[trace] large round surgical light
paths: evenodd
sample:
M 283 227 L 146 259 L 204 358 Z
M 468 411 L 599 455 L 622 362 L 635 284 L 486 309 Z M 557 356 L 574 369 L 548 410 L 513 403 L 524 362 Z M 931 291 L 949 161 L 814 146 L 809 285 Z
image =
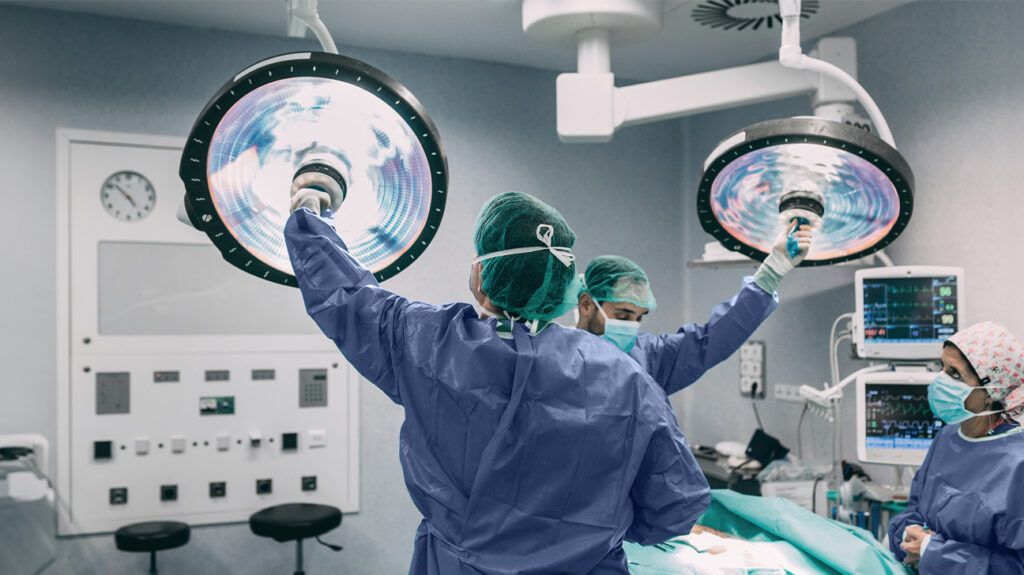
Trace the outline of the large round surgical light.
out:
M 706 160 L 698 192 L 698 213 L 703 228 L 728 248 L 759 260 L 765 259 L 780 230 L 780 197 L 795 192 L 817 194 L 823 201 L 824 213 L 810 252 L 802 266 L 821 266 L 857 259 L 882 249 L 902 233 L 910 220 L 913 204 L 913 175 L 907 163 L 895 149 L 865 130 L 812 116 L 769 121 L 753 125 L 725 139 Z
M 358 61 L 327 53 L 299 53 L 270 58 L 243 71 L 218 92 L 196 121 L 182 155 L 180 175 L 186 186 L 186 210 L 191 223 L 206 232 L 228 262 L 253 275 L 287 285 L 296 285 L 282 232 L 289 214 L 289 191 L 297 169 L 321 158 L 339 171 L 345 188 L 345 200 L 334 216 L 336 228 L 352 254 L 381 281 L 398 273 L 415 261 L 434 237 L 443 215 L 447 189 L 447 160 L 434 126 L 418 100 L 404 87 L 380 71 Z

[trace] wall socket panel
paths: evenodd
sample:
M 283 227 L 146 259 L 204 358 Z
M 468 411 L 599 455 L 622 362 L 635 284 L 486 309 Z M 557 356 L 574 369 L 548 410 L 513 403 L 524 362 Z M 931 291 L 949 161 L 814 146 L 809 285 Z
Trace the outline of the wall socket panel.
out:
M 756 399 L 763 399 L 767 396 L 765 391 L 766 353 L 766 349 L 764 341 L 747 341 L 740 349 L 740 394 L 747 397 L 752 397 L 752 392 L 756 385 Z
M 775 400 L 798 403 L 804 403 L 805 400 L 801 397 L 799 392 L 800 386 L 796 385 L 780 384 L 777 383 L 773 385 L 773 396 Z

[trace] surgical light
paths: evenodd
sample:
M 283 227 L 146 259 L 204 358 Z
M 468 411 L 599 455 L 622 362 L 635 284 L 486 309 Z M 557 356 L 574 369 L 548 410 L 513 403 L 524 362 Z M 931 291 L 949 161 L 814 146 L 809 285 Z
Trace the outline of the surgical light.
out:
M 332 54 L 312 52 L 282 55 L 253 65 L 225 84 L 207 105 L 193 126 L 182 155 L 179 173 L 186 187 L 185 210 L 190 223 L 207 234 L 227 261 L 246 272 L 279 284 L 296 285 L 282 233 L 289 214 L 289 190 L 296 175 L 309 169 L 328 173 L 342 185 L 346 199 L 334 215 L 335 227 L 352 255 L 381 282 L 405 269 L 419 257 L 436 234 L 444 212 L 447 188 L 447 161 L 435 127 L 418 100 L 406 88 L 382 72 L 356 60 Z
M 702 227 L 729 249 L 759 260 L 766 258 L 780 230 L 780 211 L 801 202 L 800 198 L 816 197 L 818 205 L 809 206 L 813 211 L 822 210 L 811 251 L 802 266 L 822 266 L 858 259 L 882 249 L 897 238 L 907 227 L 913 208 L 913 175 L 905 159 L 891 146 L 867 131 L 834 121 L 811 117 L 797 117 L 753 124 L 725 139 L 706 160 L 698 191 L 698 214 Z

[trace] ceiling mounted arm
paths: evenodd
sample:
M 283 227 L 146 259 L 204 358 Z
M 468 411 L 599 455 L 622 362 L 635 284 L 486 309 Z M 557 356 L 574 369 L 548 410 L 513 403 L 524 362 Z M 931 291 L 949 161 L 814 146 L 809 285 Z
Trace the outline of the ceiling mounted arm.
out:
M 290 17 L 289 28 L 289 35 L 295 34 L 298 28 L 297 23 L 303 24 L 312 31 L 321 45 L 324 52 L 338 54 L 337 48 L 329 31 L 318 15 L 318 0 L 290 0 L 288 5 Z
M 784 61 L 771 61 L 616 88 L 610 64 L 610 47 L 642 41 L 654 37 L 660 31 L 663 3 L 640 0 L 523 0 L 523 30 L 531 36 L 552 43 L 575 46 L 577 51 L 577 72 L 558 75 L 557 84 L 557 128 L 560 139 L 568 143 L 608 142 L 619 128 L 785 98 L 801 94 L 815 94 L 815 112 L 833 120 L 853 115 L 853 102 L 861 101 L 885 142 L 892 144 L 892 136 L 884 119 L 871 98 L 856 81 L 855 44 L 852 39 L 825 39 L 820 42 L 829 46 L 816 59 L 803 55 L 799 48 L 799 26 L 790 18 L 783 31 Z M 793 0 L 780 4 L 787 15 L 794 9 Z M 823 77 L 835 78 L 839 84 L 824 82 Z M 800 6 L 798 1 L 794 6 L 799 20 Z
M 880 109 L 867 91 L 849 74 L 837 66 L 825 61 L 803 55 L 800 43 L 801 0 L 779 0 L 780 15 L 782 19 L 782 38 L 779 54 L 779 62 L 788 68 L 811 71 L 836 79 L 856 95 L 857 99 L 864 108 L 875 127 L 880 138 L 895 148 L 894 140 L 890 129 Z

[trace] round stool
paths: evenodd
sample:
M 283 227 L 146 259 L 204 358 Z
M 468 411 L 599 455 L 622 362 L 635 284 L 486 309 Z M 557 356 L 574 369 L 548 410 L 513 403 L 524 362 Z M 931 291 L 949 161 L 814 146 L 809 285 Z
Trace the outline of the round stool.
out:
M 343 520 L 341 510 L 331 506 L 305 503 L 293 503 L 274 506 L 262 510 L 252 515 L 249 520 L 250 530 L 258 536 L 271 538 L 279 542 L 296 541 L 296 566 L 295 575 L 304 575 L 303 566 L 303 540 L 307 538 L 316 538 L 339 526 Z M 337 551 L 341 549 L 327 545 Z
M 177 548 L 183 546 L 188 543 L 190 536 L 190 529 L 188 525 L 183 523 L 170 521 L 158 521 L 132 524 L 118 529 L 115 533 L 115 541 L 117 549 L 128 552 L 150 552 L 150 573 L 157 573 L 156 560 L 156 552 Z

